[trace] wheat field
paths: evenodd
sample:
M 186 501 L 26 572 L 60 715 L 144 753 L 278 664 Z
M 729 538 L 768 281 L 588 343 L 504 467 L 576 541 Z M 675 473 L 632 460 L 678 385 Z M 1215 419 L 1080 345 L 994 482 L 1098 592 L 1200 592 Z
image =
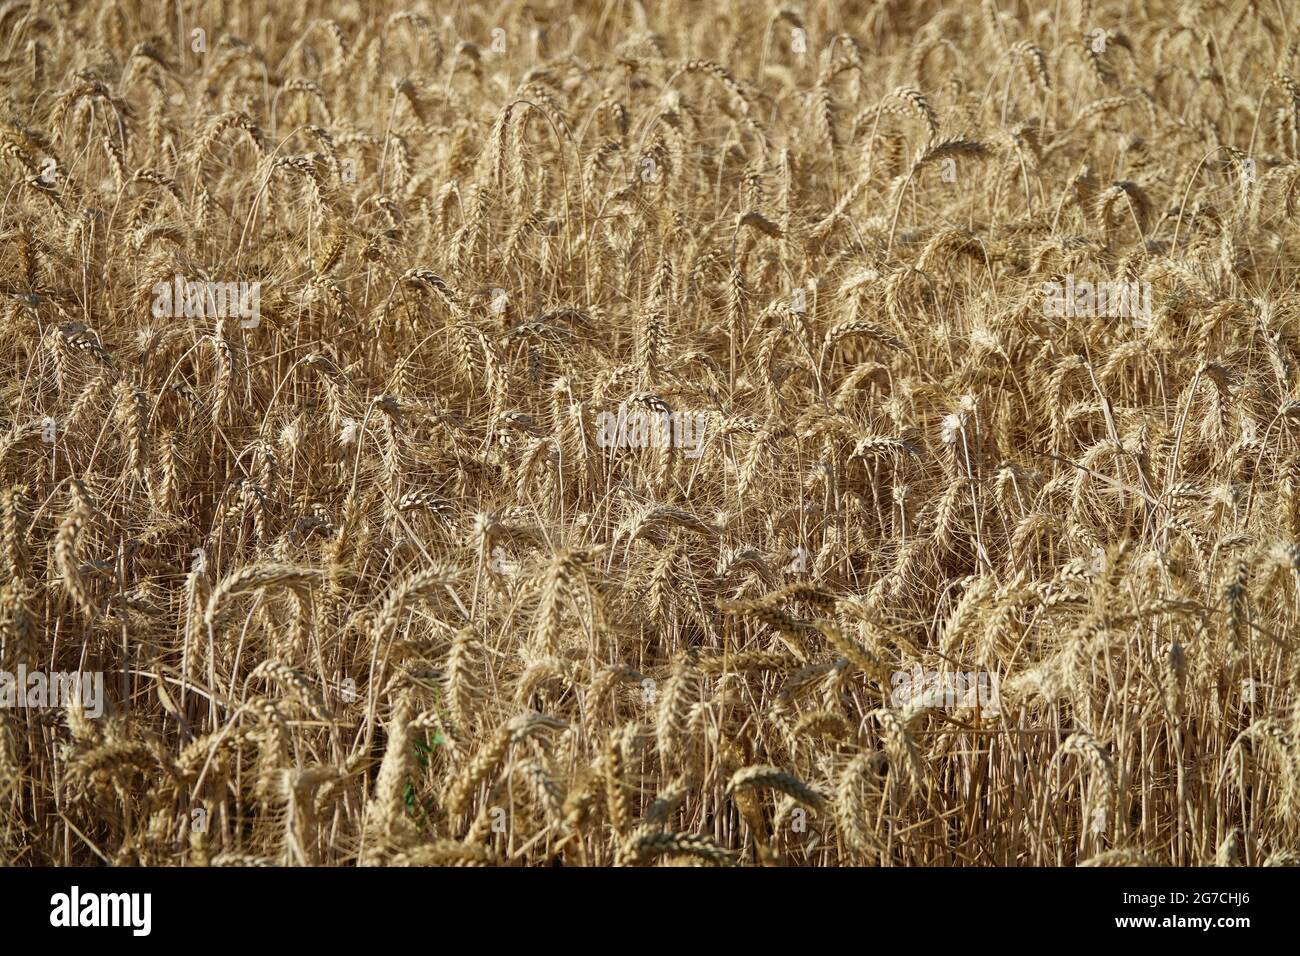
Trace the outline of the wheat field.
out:
M 16 866 L 690 865 L 863 866 L 1289 865 L 1300 862 L 1300 286 L 1300 48 L 1294 7 L 1264 0 L 743 3 L 736 0 L 464 3 L 5 1 L 0 18 L 0 681 L 0 863 Z

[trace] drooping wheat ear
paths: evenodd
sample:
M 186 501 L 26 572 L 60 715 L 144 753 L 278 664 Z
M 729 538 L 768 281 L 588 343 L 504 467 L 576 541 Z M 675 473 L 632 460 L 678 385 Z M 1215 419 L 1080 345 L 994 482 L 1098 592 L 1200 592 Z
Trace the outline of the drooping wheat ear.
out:
M 312 680 L 283 662 L 268 658 L 260 664 L 249 675 L 249 681 L 259 678 L 267 678 L 274 681 L 290 692 L 294 698 L 318 720 L 327 721 L 331 719 L 329 708 L 318 686 Z
M 730 616 L 745 617 L 766 625 L 783 636 L 797 639 L 809 631 L 810 627 L 809 622 L 794 617 L 784 611 L 761 600 L 722 602 L 717 606 L 720 613 Z M 791 650 L 798 652 L 798 645 L 792 645 Z
M 659 697 L 655 727 L 657 746 L 661 761 L 666 767 L 680 756 L 686 736 L 692 706 L 698 702 L 701 690 L 698 673 L 693 663 L 686 656 L 680 656 L 674 663 L 672 674 L 666 682 Z
M 33 664 L 37 656 L 37 630 L 32 600 L 33 596 L 31 584 L 28 578 L 29 562 L 25 538 L 28 524 L 28 503 L 23 488 L 10 488 L 0 498 L 0 576 L 0 636 L 3 640 L 3 653 L 0 662 L 10 667 L 22 663 Z
M 230 599 L 239 595 L 266 588 L 279 587 L 297 590 L 305 590 L 321 584 L 324 576 L 322 570 L 295 565 L 275 563 L 249 564 L 231 573 L 221 580 L 208 599 L 204 615 L 205 626 L 212 630 L 219 629 L 225 617 Z
M 1057 756 L 1072 755 L 1082 758 L 1091 773 L 1099 777 L 1104 783 L 1109 793 L 1113 794 L 1118 792 L 1119 776 L 1113 759 L 1104 747 L 1090 734 L 1080 731 L 1070 735 L 1058 750 Z
M 803 740 L 815 740 L 824 736 L 837 740 L 846 738 L 849 734 L 849 727 L 843 717 L 831 710 L 814 710 L 802 714 L 789 729 L 789 738 L 796 743 Z M 841 670 L 832 673 L 837 677 L 845 673 Z
M 501 762 L 511 747 L 537 737 L 550 730 L 561 729 L 565 726 L 562 722 L 538 713 L 525 713 L 512 718 L 498 728 L 490 739 L 481 746 L 473 758 L 452 781 L 445 797 L 444 804 L 449 814 L 460 815 L 466 811 L 478 787 Z
M 937 262 L 943 261 L 946 269 L 951 256 L 964 256 L 983 266 L 987 261 L 984 246 L 976 236 L 967 229 L 951 229 L 938 232 L 928 241 L 917 261 L 917 268 L 924 272 L 932 271 Z
M 125 379 L 120 379 L 115 387 L 116 405 L 116 414 L 126 433 L 130 470 L 139 475 L 145 474 L 148 457 L 147 424 L 150 408 L 149 396 L 142 390 L 134 387 Z
M 619 861 L 621 865 L 631 866 L 644 865 L 662 856 L 686 856 L 702 860 L 715 865 L 735 866 L 739 859 L 739 853 L 725 849 L 710 837 L 691 833 L 667 832 L 642 832 L 631 836 L 619 849 Z
M 413 706 L 409 694 L 403 693 L 398 699 L 387 727 L 388 741 L 375 783 L 375 790 L 366 806 L 364 837 L 366 845 L 362 861 L 363 865 L 376 865 L 394 848 L 402 848 L 411 837 L 413 829 L 406 817 L 405 794 L 413 775 L 415 753 L 409 727 Z
M 502 781 L 497 780 L 489 789 L 462 840 L 466 845 L 477 845 L 492 841 L 492 834 L 497 831 L 496 823 L 504 809 L 500 804 L 504 787 Z
M 628 527 L 627 536 L 629 543 L 637 540 L 656 527 L 665 524 L 691 531 L 708 538 L 715 539 L 720 536 L 722 530 L 693 514 L 682 509 L 669 506 L 655 506 L 635 518 Z
M 821 811 L 825 806 L 825 800 L 821 794 L 792 774 L 777 767 L 769 765 L 756 765 L 742 768 L 734 773 L 727 784 L 726 793 L 730 795 L 739 791 L 759 789 L 770 789 L 786 794 L 802 804 L 816 811 Z
M 443 677 L 445 697 L 450 717 L 455 727 L 466 733 L 470 732 L 469 717 L 474 700 L 480 695 L 481 691 L 473 676 L 472 660 L 480 643 L 476 630 L 471 626 L 460 629 L 454 637 L 448 655 Z
M 829 82 L 820 79 L 811 94 L 811 116 L 817 135 L 828 151 L 833 154 L 839 145 L 839 138 L 836 132 L 835 123 L 834 100 Z
M 852 450 L 851 458 L 872 461 L 883 459 L 897 460 L 903 454 L 919 455 L 920 451 L 915 445 L 900 437 L 884 435 L 868 434 L 858 439 Z
M 602 627 L 604 619 L 603 605 L 598 589 L 592 582 L 593 551 L 578 549 L 563 549 L 554 553 L 537 586 L 540 596 L 535 633 L 542 646 L 550 653 L 559 652 L 561 645 L 563 611 L 568 608 L 579 614 L 586 611 L 593 634 Z
M 41 275 L 42 267 L 40 249 L 38 243 L 29 230 L 24 229 L 19 232 L 18 239 L 18 251 L 22 277 L 29 292 L 33 294 L 43 291 L 43 286 Z
M 40 167 L 29 149 L 23 144 L 6 136 L 0 139 L 0 155 L 6 156 L 32 176 L 38 176 Z
M 1143 229 L 1152 209 L 1151 200 L 1143 189 L 1132 181 L 1117 181 L 1101 192 L 1096 201 L 1096 216 L 1107 227 L 1115 214 L 1115 206 L 1124 198 L 1131 209 L 1139 229 Z
M 157 444 L 159 461 L 158 466 L 159 475 L 157 484 L 158 494 L 162 508 L 169 514 L 176 515 L 181 511 L 180 495 L 181 479 L 180 475 L 181 459 L 177 437 L 173 431 L 165 430 L 160 435 Z
M 1050 94 L 1052 86 L 1046 55 L 1042 49 L 1026 40 L 1021 40 L 1012 45 L 1010 52 L 1019 60 L 1029 84 L 1036 86 L 1045 94 Z
M 372 634 L 376 641 L 383 642 L 397 626 L 404 610 L 411 602 L 443 592 L 455 579 L 455 570 L 448 565 L 438 565 L 411 574 L 394 585 L 388 592 L 372 620 Z
M 937 116 L 935 112 L 923 93 L 913 87 L 899 86 L 889 96 L 899 99 L 906 105 L 910 112 L 924 123 L 927 131 L 927 142 L 932 142 L 937 138 L 939 126 Z
M 61 394 L 65 391 L 70 353 L 70 347 L 66 337 L 56 329 L 50 331 L 46 337 L 47 349 L 50 355 L 56 389 Z
M 102 142 L 116 186 L 120 189 L 124 189 L 128 178 L 126 159 L 120 143 L 116 142 L 111 135 L 102 137 Z
M 571 831 L 581 831 L 593 821 L 593 813 L 603 792 L 603 775 L 597 767 L 585 766 L 579 768 L 569 788 L 564 805 L 564 827 Z
M 873 799 L 878 804 L 883 795 L 883 779 L 881 775 L 887 761 L 887 755 L 880 750 L 856 755 L 842 771 L 835 792 L 834 811 L 842 842 L 854 857 L 871 857 L 884 849 L 874 826 L 869 825 L 869 814 L 874 814 L 876 808 L 870 805 Z
M 281 772 L 290 762 L 290 733 L 287 720 L 278 703 L 268 698 L 255 696 L 247 699 L 241 708 L 250 715 L 256 724 L 249 736 L 258 744 L 258 754 L 256 760 L 256 779 L 255 790 L 259 798 L 265 801 L 273 800 L 278 787 L 277 780 Z
M 1222 598 L 1227 607 L 1229 618 L 1229 648 L 1231 653 L 1230 666 L 1237 666 L 1246 653 L 1246 649 L 1248 645 L 1247 630 L 1250 618 L 1248 583 L 1250 576 L 1250 561 L 1246 555 L 1239 555 L 1231 564 L 1221 587 Z
M 268 148 L 265 138 L 260 128 L 247 114 L 231 111 L 218 116 L 210 123 L 202 138 L 197 143 L 194 150 L 195 165 L 201 170 L 203 161 L 213 149 L 220 136 L 229 129 L 238 129 L 244 132 L 260 154 L 265 155 Z
M 883 731 L 885 753 L 887 757 L 890 774 L 894 779 L 902 781 L 914 792 L 922 787 L 925 767 L 915 735 L 911 731 L 910 724 L 920 713 L 920 709 L 898 713 L 888 707 L 882 707 L 873 712 Z
M 984 159 L 990 155 L 990 148 L 977 140 L 956 138 L 933 143 L 917 155 L 909 171 L 913 173 L 928 165 L 950 158 Z
M 692 789 L 692 781 L 687 775 L 678 775 L 660 790 L 646 812 L 643 822 L 646 826 L 663 826 L 684 802 Z
M 40 422 L 34 422 L 24 426 L 15 428 L 8 433 L 0 437 L 0 465 L 4 462 L 10 452 L 15 450 L 24 445 L 33 441 L 44 433 L 44 424 Z
M 1274 136 L 1280 150 L 1284 154 L 1294 157 L 1300 154 L 1300 85 L 1288 75 L 1276 71 L 1270 74 L 1273 83 L 1285 94 L 1286 102 L 1274 111 Z
M 327 125 L 333 125 L 333 115 L 326 98 L 317 83 L 308 80 L 299 78 L 288 81 L 279 90 L 279 94 L 300 93 L 315 103 L 321 111 Z
M 1242 848 L 1239 831 L 1234 827 L 1229 830 L 1217 847 L 1214 858 L 1214 866 L 1219 867 L 1232 867 L 1244 865 Z
M 651 686 L 643 683 L 647 678 L 639 672 L 625 665 L 611 665 L 602 668 L 592 680 L 587 690 L 584 706 L 589 714 L 594 715 L 602 712 L 613 696 L 614 689 L 620 684 Z
M 1105 58 L 1102 50 L 1096 49 L 1094 43 L 1095 37 L 1090 33 L 1084 33 L 1078 37 L 1078 46 L 1085 63 L 1093 77 L 1101 84 L 1105 86 L 1114 86 L 1118 81 L 1118 75 L 1115 70 Z M 1109 47 L 1108 43 L 1102 47 Z
M 189 681 L 199 669 L 197 656 L 193 653 L 195 649 L 205 646 L 200 641 L 200 631 L 203 625 L 203 617 L 211 591 L 211 582 L 205 560 L 202 564 L 196 562 L 187 576 L 183 595 L 184 607 L 184 640 L 181 659 L 181 672 L 184 679 Z
M 317 276 L 327 276 L 341 260 L 348 244 L 348 238 L 345 233 L 340 232 L 333 236 L 321 254 L 315 269 Z
M 132 787 L 137 787 L 157 765 L 149 748 L 139 741 L 126 738 L 120 728 L 104 735 L 102 742 L 88 743 L 79 749 L 68 763 L 64 784 L 67 792 L 75 801 L 101 799 L 113 793 L 120 798 L 129 793 Z
M 0 663 L 10 670 L 21 664 L 34 665 L 39 657 L 38 631 L 33 589 L 26 577 L 13 577 L 0 586 Z
M 462 843 L 450 840 L 438 840 L 432 843 L 419 846 L 394 854 L 385 861 L 385 865 L 399 867 L 485 867 L 501 865 L 501 860 L 491 848 L 480 844 Z
M 647 383 L 654 382 L 666 342 L 666 324 L 663 309 L 651 307 L 641 311 L 638 321 L 638 363 L 642 370 Z
M 1129 105 L 1132 101 L 1131 97 L 1123 95 L 1105 97 L 1092 101 L 1076 113 L 1073 124 L 1080 127 L 1086 127 L 1089 122 L 1095 119 L 1107 116 Z
M 0 573 L 6 581 L 18 580 L 26 577 L 29 565 L 26 538 L 30 503 L 24 485 L 8 488 L 0 497 Z
M 906 172 L 896 178 L 894 186 L 894 209 L 886 249 L 892 249 L 893 241 L 907 188 L 919 171 L 930 164 L 960 157 L 975 159 L 983 159 L 990 155 L 989 149 L 981 142 L 975 140 L 956 138 L 934 143 L 934 136 L 923 151 L 918 151 L 916 158 Z
M 225 415 L 226 406 L 230 397 L 236 363 L 234 347 L 225 336 L 223 319 L 217 321 L 210 339 L 215 351 L 218 365 L 211 407 L 213 424 L 220 425 Z
M 751 106 L 748 96 L 740 84 L 728 70 L 716 63 L 701 59 L 685 62 L 668 80 L 664 86 L 670 87 L 678 76 L 690 73 L 704 73 L 713 77 L 730 92 L 735 99 L 742 114 L 749 114 Z
M 541 761 L 529 759 L 515 762 L 510 771 L 510 777 L 519 776 L 522 780 L 535 808 L 545 823 L 559 825 L 563 824 L 565 791 L 555 777 Z
M 603 766 L 607 813 L 611 825 L 619 839 L 626 833 L 632 819 L 626 778 L 626 763 L 628 756 L 628 741 L 636 738 L 636 725 L 629 724 L 609 732 L 602 760 Z
M 79 546 L 82 535 L 95 514 L 86 486 L 78 479 L 73 479 L 71 486 L 71 501 L 70 506 L 61 523 L 55 539 L 54 557 L 62 585 L 86 617 L 94 619 L 99 613 L 99 605 L 82 577 L 80 570 Z
M 823 357 L 830 354 L 837 345 L 853 336 L 866 335 L 896 350 L 905 350 L 905 344 L 900 340 L 867 321 L 858 319 L 851 319 L 837 323 L 828 330 L 823 341 L 822 350 Z

